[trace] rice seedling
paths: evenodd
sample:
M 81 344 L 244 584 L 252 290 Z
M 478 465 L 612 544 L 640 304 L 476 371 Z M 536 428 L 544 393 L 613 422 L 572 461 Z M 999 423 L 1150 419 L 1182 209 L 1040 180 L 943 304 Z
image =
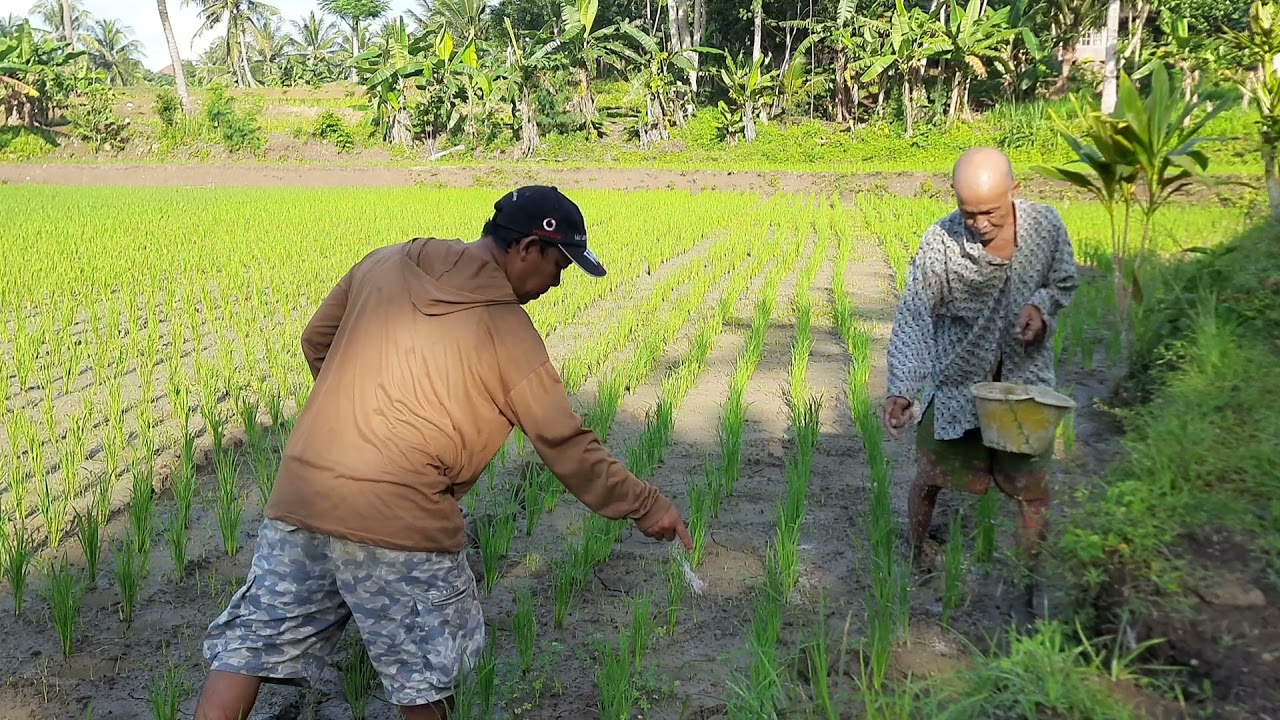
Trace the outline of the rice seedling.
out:
M 148 705 L 154 720 L 178 720 L 182 704 L 193 688 L 191 683 L 187 680 L 185 669 L 166 656 L 166 663 L 153 677 L 148 687 L 147 696 Z
M 638 699 L 632 676 L 632 656 L 627 650 L 624 639 L 620 637 L 616 644 L 603 641 L 598 642 L 598 663 L 596 677 L 599 696 L 599 708 L 601 720 L 629 720 L 632 710 Z
M 120 615 L 123 622 L 127 625 L 132 622 L 137 601 L 146 573 L 147 560 L 138 550 L 138 542 L 130 531 L 121 543 L 117 544 L 115 548 L 116 567 L 115 578 L 121 602 Z
M 974 558 L 975 564 L 986 565 L 990 563 L 994 557 L 995 551 L 995 541 L 996 519 L 998 507 L 998 497 L 996 493 L 988 492 L 977 503 L 976 522 L 977 526 L 975 537 Z
M 626 645 L 630 649 L 632 666 L 638 672 L 641 667 L 649 646 L 657 631 L 656 622 L 652 609 L 652 596 L 647 592 L 632 598 L 630 623 L 626 636 Z
M 480 710 L 480 718 L 491 718 L 495 699 L 495 688 L 497 673 L 496 637 L 493 637 L 486 645 L 476 666 L 476 693 Z
M 102 539 L 101 532 L 103 521 L 98 502 L 94 500 L 84 512 L 76 511 L 76 535 L 85 559 L 87 570 L 87 582 L 91 584 L 97 581 Z
M 266 446 L 258 444 L 251 450 L 254 473 L 255 485 L 258 491 L 258 496 L 261 507 L 265 507 L 270 497 L 275 481 L 277 466 L 276 458 Z
M 508 552 L 515 529 L 515 511 L 505 506 L 502 510 L 481 520 L 478 525 L 484 574 L 484 589 L 486 593 L 491 592 L 496 581 L 501 562 Z
M 154 532 L 154 522 L 156 498 L 152 466 L 145 462 L 135 462 L 131 468 L 131 494 L 128 510 L 131 537 L 137 542 L 136 550 L 144 556 L 149 553 Z
M 50 563 L 46 570 L 46 582 L 45 599 L 50 607 L 52 620 L 59 638 L 61 649 L 64 657 L 72 654 L 76 623 L 86 583 L 81 576 L 72 569 L 65 554 L 56 566 Z
M 553 620 L 555 629 L 562 629 L 567 618 L 568 612 L 579 587 L 579 574 L 577 568 L 579 551 L 575 549 L 571 554 L 556 561 L 552 564 L 554 605 Z
M 680 549 L 672 553 L 666 565 L 667 595 L 666 622 L 666 632 L 670 634 L 674 633 L 677 621 L 688 586 L 688 581 L 684 570 L 684 566 L 677 554 L 684 551 Z
M 17 515 L 17 520 L 11 525 L 6 522 L 0 524 L 0 558 L 3 562 L 4 577 L 8 580 L 14 598 L 14 616 L 21 615 L 29 567 L 36 550 L 24 522 Z
M 363 720 L 368 716 L 370 700 L 375 689 L 378 679 L 377 671 L 373 666 L 362 638 L 357 634 L 351 634 L 349 638 L 346 652 L 338 665 L 344 697 L 355 720 Z
M 719 470 L 719 475 L 722 481 L 724 494 L 732 497 L 740 472 L 743 435 L 746 415 L 743 390 L 739 388 L 732 388 L 725 405 L 718 431 L 720 446 L 720 454 L 721 464 Z
M 944 625 L 949 623 L 952 612 L 958 608 L 963 598 L 964 582 L 964 553 L 965 543 L 960 513 L 956 513 L 950 524 L 950 533 L 943 554 L 944 570 L 942 604 L 942 621 Z
M 214 459 L 215 473 L 217 482 L 216 495 L 216 511 L 217 523 L 221 537 L 224 551 L 227 556 L 236 555 L 240 546 L 240 526 L 243 509 L 243 501 L 237 482 L 240 461 L 231 451 L 224 450 L 220 453 L 215 452 Z
M 513 633 L 515 637 L 522 675 L 527 674 L 532 667 L 536 645 L 536 623 L 534 615 L 533 600 L 531 592 L 526 588 L 522 588 L 515 596 L 516 611 L 513 617 Z
M 690 478 L 689 495 L 689 514 L 688 529 L 693 542 L 693 550 L 690 556 L 690 562 L 693 567 L 698 567 L 705 551 L 705 543 L 711 506 L 713 488 L 706 482 L 697 482 Z
M 838 720 L 840 716 L 839 708 L 833 699 L 830 683 L 831 667 L 830 648 L 823 607 L 824 603 L 820 601 L 818 610 L 814 617 L 814 626 L 811 639 L 804 649 L 804 655 L 807 663 L 808 675 L 814 703 L 820 715 L 828 720 Z

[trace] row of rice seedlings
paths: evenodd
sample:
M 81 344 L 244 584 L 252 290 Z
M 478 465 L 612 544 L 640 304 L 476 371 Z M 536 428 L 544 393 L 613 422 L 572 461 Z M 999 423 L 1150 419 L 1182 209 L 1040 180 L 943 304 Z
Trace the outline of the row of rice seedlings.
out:
M 597 644 L 599 663 L 596 676 L 599 699 L 599 717 L 606 720 L 629 720 L 640 699 L 636 681 L 642 670 L 645 656 L 655 634 L 656 624 L 652 609 L 652 598 L 646 593 L 631 598 L 630 624 L 619 633 L 616 644 L 601 641 Z

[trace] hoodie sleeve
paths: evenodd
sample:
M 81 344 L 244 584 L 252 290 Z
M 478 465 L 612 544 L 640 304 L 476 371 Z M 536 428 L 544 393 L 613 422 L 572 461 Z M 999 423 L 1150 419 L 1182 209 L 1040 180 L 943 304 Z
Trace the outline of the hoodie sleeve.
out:
M 663 516 L 673 506 L 656 488 L 638 479 L 600 443 L 595 433 L 586 427 L 571 408 L 565 388 L 552 363 L 548 360 L 537 368 L 508 394 L 507 400 L 511 421 L 522 429 L 543 461 L 573 495 L 595 513 L 611 519 L 631 518 L 643 530 Z
M 314 380 L 317 379 L 342 319 L 344 315 L 355 268 L 347 272 L 320 305 L 304 329 L 301 339 L 302 350 Z

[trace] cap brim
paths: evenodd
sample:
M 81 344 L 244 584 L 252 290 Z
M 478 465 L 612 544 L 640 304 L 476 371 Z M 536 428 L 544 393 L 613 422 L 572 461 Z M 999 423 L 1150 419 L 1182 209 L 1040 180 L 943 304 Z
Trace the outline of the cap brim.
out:
M 607 276 L 607 270 L 595 255 L 588 248 L 576 246 L 569 246 L 559 245 L 563 252 L 578 266 L 585 272 L 594 277 L 600 278 Z

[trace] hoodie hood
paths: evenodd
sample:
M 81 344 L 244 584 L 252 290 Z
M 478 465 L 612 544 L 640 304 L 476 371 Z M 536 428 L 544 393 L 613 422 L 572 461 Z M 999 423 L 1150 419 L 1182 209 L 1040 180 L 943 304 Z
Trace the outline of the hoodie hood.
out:
M 432 238 L 416 238 L 402 245 L 402 254 L 399 260 L 408 292 L 415 307 L 426 316 L 439 316 L 479 307 L 519 303 L 502 269 L 491 261 L 465 251 L 467 245 L 459 240 L 447 240 Z

